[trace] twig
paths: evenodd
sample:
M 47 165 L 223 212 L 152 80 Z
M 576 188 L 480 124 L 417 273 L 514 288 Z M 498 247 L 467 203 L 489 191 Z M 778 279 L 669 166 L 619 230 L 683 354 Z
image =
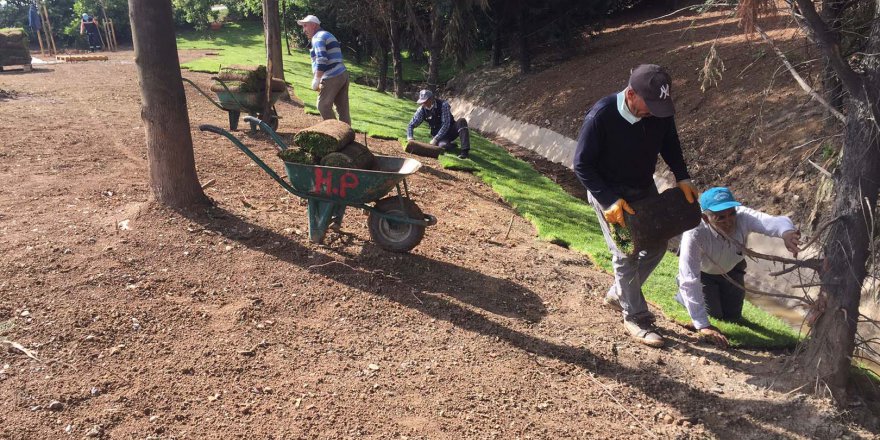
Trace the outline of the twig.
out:
M 800 267 L 796 265 L 792 265 L 792 266 L 783 269 L 779 271 L 774 272 L 770 272 L 769 275 L 774 277 L 783 275 L 794 271 L 795 270 L 799 269 Z
M 509 236 L 512 226 L 514 220 L 516 216 L 516 214 L 513 214 L 510 219 L 506 234 L 505 233 L 505 238 L 506 240 Z
M 328 266 L 332 264 L 339 264 L 347 267 L 355 271 L 359 271 L 358 269 L 347 264 L 336 260 L 333 260 L 328 262 L 316 265 L 308 266 L 309 270 L 317 268 L 324 267 Z
M 755 30 L 760 34 L 762 38 L 773 50 L 782 61 L 800 87 L 814 99 L 822 105 L 833 115 L 842 122 L 845 123 L 846 119 L 844 115 L 832 106 L 810 86 L 806 82 L 794 68 L 788 60 L 784 53 L 778 48 L 770 37 L 765 33 L 761 27 L 755 24 Z
M 212 186 L 216 183 L 215 179 L 211 179 L 202 185 L 201 186 L 202 189 L 206 189 Z
M 807 162 L 813 166 L 815 168 L 821 173 L 827 177 L 830 178 L 833 176 L 832 173 L 827 170 L 823 167 L 817 164 L 811 160 L 807 158 Z
M 640 420 L 637 418 L 623 405 L 621 403 L 603 384 L 589 374 L 585 373 L 582 373 L 592 381 L 601 387 L 606 394 L 613 399 L 615 403 L 619 406 L 628 414 L 633 418 L 639 426 L 653 438 L 657 438 L 656 434 L 655 434 L 642 424 Z
M 795 289 L 801 288 L 818 287 L 829 285 L 828 284 L 820 282 L 816 282 L 818 283 L 807 283 L 790 286 Z
M 41 362 L 39 358 L 36 357 L 36 352 L 33 351 L 26 348 L 17 342 L 4 339 L 5 340 L 0 340 L 0 343 L 4 343 L 9 345 L 13 348 L 24 354 L 28 357 L 38 362 Z
M 735 5 L 727 3 L 713 4 L 702 4 L 689 6 L 672 12 L 668 14 L 658 17 L 646 20 L 641 23 L 643 24 L 659 20 L 670 17 L 684 11 L 692 9 L 706 8 L 713 7 L 730 7 Z

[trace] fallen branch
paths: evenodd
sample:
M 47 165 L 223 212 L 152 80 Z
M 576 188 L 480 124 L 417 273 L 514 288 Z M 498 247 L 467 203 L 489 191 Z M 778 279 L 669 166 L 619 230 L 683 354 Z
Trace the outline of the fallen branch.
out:
M 832 173 L 827 170 L 823 167 L 817 164 L 811 160 L 807 158 L 807 162 L 813 166 L 815 168 L 821 173 L 827 177 L 830 178 L 833 176 Z
M 772 39 L 756 24 L 754 29 L 759 33 L 762 38 L 773 50 L 782 61 L 800 87 L 829 111 L 833 115 L 842 122 L 845 123 L 846 119 L 844 115 L 832 106 L 807 83 L 794 68 L 788 60 L 784 53 L 777 47 Z

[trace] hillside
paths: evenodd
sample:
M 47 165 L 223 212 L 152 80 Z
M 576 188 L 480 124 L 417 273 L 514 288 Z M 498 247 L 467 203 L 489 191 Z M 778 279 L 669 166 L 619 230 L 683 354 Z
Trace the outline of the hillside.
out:
M 579 51 L 570 59 L 560 63 L 553 48 L 542 48 L 543 58 L 538 58 L 536 73 L 523 76 L 512 63 L 459 76 L 449 84 L 450 92 L 516 119 L 550 129 L 575 139 L 585 113 L 597 99 L 625 88 L 630 68 L 642 63 L 654 63 L 667 66 L 673 76 L 673 94 L 677 108 L 676 120 L 688 164 L 695 181 L 701 187 L 729 185 L 746 204 L 777 214 L 788 214 L 809 229 L 821 175 L 807 160 L 822 164 L 835 155 L 839 138 L 827 136 L 834 133 L 821 107 L 810 100 L 796 84 L 769 47 L 757 36 L 744 36 L 728 8 L 700 14 L 683 12 L 667 18 L 645 22 L 669 12 L 661 7 L 648 5 L 612 18 L 603 32 L 595 37 L 585 37 Z M 807 78 L 817 78 L 820 64 L 807 48 L 808 44 L 786 16 L 762 21 L 761 25 Z M 701 92 L 700 72 L 713 45 L 725 68 L 718 83 Z

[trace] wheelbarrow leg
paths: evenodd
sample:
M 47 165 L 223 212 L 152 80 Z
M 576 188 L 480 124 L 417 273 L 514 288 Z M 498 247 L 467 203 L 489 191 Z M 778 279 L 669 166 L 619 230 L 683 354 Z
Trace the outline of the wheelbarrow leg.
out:
M 309 198 L 308 203 L 309 231 L 309 240 L 315 243 L 321 243 L 331 222 L 337 217 L 341 222 L 342 215 L 339 204 L 328 202 L 319 201 Z M 341 205 L 341 210 L 344 211 L 345 206 Z
M 237 128 L 239 121 L 240 113 L 239 111 L 230 110 L 228 113 L 230 129 L 230 131 L 235 131 Z

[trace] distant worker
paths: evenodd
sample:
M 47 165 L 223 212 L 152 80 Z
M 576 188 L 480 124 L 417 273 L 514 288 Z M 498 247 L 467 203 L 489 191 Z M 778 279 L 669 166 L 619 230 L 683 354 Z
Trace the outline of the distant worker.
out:
M 349 105 L 349 74 L 343 62 L 341 45 L 333 35 L 320 27 L 320 21 L 315 15 L 308 15 L 297 22 L 311 41 L 310 55 L 312 64 L 313 78 L 311 88 L 319 92 L 317 100 L 317 107 L 323 119 L 335 119 L 336 115 L 333 109 L 334 103 L 340 120 L 351 125 L 351 121 Z
M 97 22 L 95 18 L 86 13 L 83 12 L 80 30 L 80 34 L 87 33 L 87 38 L 90 52 L 102 49 L 102 43 Z
M 728 188 L 714 187 L 703 193 L 699 199 L 704 218 L 698 227 L 684 233 L 681 240 L 678 281 L 680 289 L 675 299 L 685 306 L 697 331 L 705 338 L 716 345 L 723 347 L 728 345 L 727 339 L 709 323 L 708 316 L 727 321 L 734 321 L 741 318 L 745 292 L 743 288 L 746 265 L 741 246 L 745 246 L 747 236 L 752 232 L 768 236 L 782 238 L 786 248 L 797 257 L 800 235 L 789 218 L 782 216 L 776 217 L 747 208 L 739 203 Z
M 407 140 L 414 140 L 414 129 L 420 125 L 423 121 L 427 121 L 430 128 L 431 144 L 442 148 L 447 151 L 453 148 L 452 142 L 460 137 L 461 141 L 460 159 L 468 159 L 470 147 L 469 138 L 469 130 L 467 120 L 463 118 L 455 120 L 451 112 L 450 104 L 446 101 L 435 97 L 431 90 L 420 90 L 418 101 L 419 106 L 409 124 L 407 128 Z
M 607 245 L 611 253 L 615 279 L 604 299 L 605 304 L 622 312 L 624 328 L 629 335 L 644 344 L 655 347 L 664 346 L 664 340 L 654 329 L 654 316 L 649 310 L 642 291 L 642 286 L 660 261 L 666 250 L 665 243 L 653 249 L 644 250 L 630 257 L 618 249 L 613 240 L 609 224 L 625 227 L 624 212 L 635 214 L 629 203 L 658 194 L 653 177 L 659 153 L 672 171 L 688 202 L 695 203 L 698 195 L 690 180 L 675 125 L 670 75 L 660 66 L 649 64 L 636 67 L 631 73 L 628 86 L 621 92 L 602 98 L 589 110 L 581 127 L 573 162 L 575 173 L 589 193 L 589 200 L 596 212 Z

